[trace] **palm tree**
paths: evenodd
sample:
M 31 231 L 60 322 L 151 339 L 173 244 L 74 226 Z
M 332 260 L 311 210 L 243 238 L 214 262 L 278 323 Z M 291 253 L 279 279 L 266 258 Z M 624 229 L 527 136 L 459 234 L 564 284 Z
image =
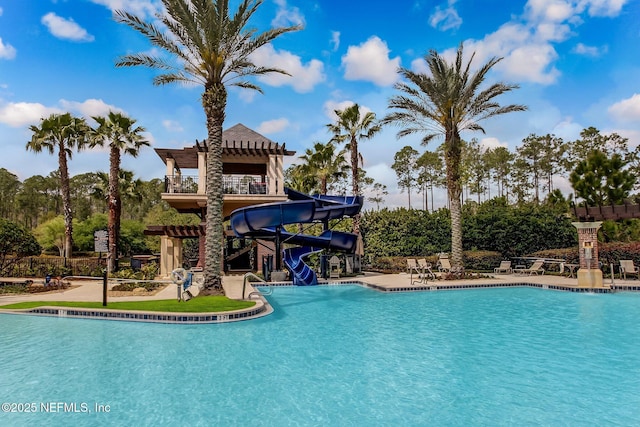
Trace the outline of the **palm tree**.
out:
M 324 144 L 320 142 L 316 142 L 312 149 L 306 149 L 305 154 L 299 157 L 305 161 L 305 172 L 310 176 L 317 177 L 320 181 L 319 190 L 321 194 L 327 194 L 329 185 L 333 180 L 338 179 L 344 176 L 349 168 L 346 162 L 345 155 L 346 151 L 342 150 L 336 154 L 336 148 L 332 143 Z
M 350 152 L 352 180 L 352 191 L 353 195 L 360 195 L 359 182 L 359 166 L 362 162 L 362 157 L 358 150 L 358 140 L 363 140 L 370 139 L 381 130 L 381 126 L 376 120 L 376 115 L 372 112 L 368 112 L 362 115 L 358 104 L 354 104 L 342 110 L 336 110 L 335 113 L 339 118 L 335 123 L 327 125 L 329 131 L 334 134 L 332 141 L 340 143 L 347 141 L 345 148 Z M 360 215 L 358 214 L 353 219 L 353 233 L 359 233 Z
M 70 181 L 67 160 L 72 158 L 72 153 L 74 148 L 79 150 L 83 148 L 87 141 L 87 135 L 90 129 L 85 120 L 81 118 L 74 117 L 69 113 L 54 114 L 42 119 L 39 127 L 33 125 L 29 127 L 33 134 L 31 139 L 26 145 L 26 149 L 38 153 L 44 150 L 53 155 L 56 150 L 58 151 L 58 159 L 60 182 L 62 197 L 65 228 L 64 256 L 68 258 L 72 256 L 72 247 L 73 219 L 70 190 Z
M 502 107 L 493 98 L 517 88 L 519 86 L 502 83 L 496 83 L 483 90 L 479 89 L 490 69 L 503 59 L 494 57 L 472 74 L 470 70 L 475 53 L 471 57 L 467 63 L 463 64 L 463 44 L 459 44 L 454 63 L 449 63 L 434 50 L 424 57 L 431 74 L 417 73 L 401 67 L 398 71 L 407 82 L 399 82 L 394 87 L 403 94 L 393 96 L 389 102 L 389 108 L 394 110 L 383 119 L 383 123 L 393 123 L 403 128 L 397 133 L 398 138 L 417 133 L 424 135 L 421 142 L 425 145 L 438 136 L 444 136 L 444 153 L 447 185 L 452 226 L 452 266 L 462 267 L 461 179 L 460 171 L 462 142 L 460 135 L 460 131 L 485 131 L 478 123 L 485 119 L 510 112 L 527 110 L 525 106 L 514 104 Z
M 136 16 L 123 11 L 115 11 L 115 19 L 130 26 L 148 38 L 152 45 L 169 54 L 174 61 L 144 53 L 125 55 L 116 62 L 116 66 L 145 66 L 163 71 L 153 79 L 155 85 L 174 83 L 196 84 L 205 87 L 201 100 L 206 117 L 207 135 L 206 145 L 208 149 L 206 183 L 207 194 L 206 239 L 205 244 L 206 258 L 204 270 L 206 294 L 221 292 L 221 271 L 223 250 L 222 135 L 227 99 L 227 86 L 235 86 L 262 92 L 259 86 L 246 80 L 247 77 L 275 73 L 288 74 L 283 70 L 255 65 L 249 56 L 260 48 L 268 44 L 282 34 L 300 29 L 300 26 L 274 28 L 261 33 L 248 26 L 249 21 L 261 4 L 263 0 L 243 0 L 234 14 L 230 14 L 228 0 L 162 0 L 166 13 L 158 18 L 166 30 L 153 23 L 145 22 Z
M 142 147 L 151 145 L 141 134 L 146 131 L 143 127 L 135 126 L 136 121 L 121 113 L 110 111 L 106 117 L 98 116 L 92 118 L 99 124 L 92 134 L 92 145 L 109 145 L 109 157 L 110 161 L 107 204 L 108 210 L 109 258 L 108 264 L 109 271 L 115 271 L 118 265 L 117 260 L 121 213 L 122 213 L 120 183 L 120 172 L 121 156 L 123 152 L 136 158 Z

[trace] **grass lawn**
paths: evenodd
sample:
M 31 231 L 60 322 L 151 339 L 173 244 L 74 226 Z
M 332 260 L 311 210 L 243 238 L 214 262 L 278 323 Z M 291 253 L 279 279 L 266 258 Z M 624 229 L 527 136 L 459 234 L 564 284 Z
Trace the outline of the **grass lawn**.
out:
M 34 301 L 24 302 L 0 306 L 1 309 L 28 309 L 43 306 L 56 306 L 76 308 L 110 309 L 117 310 L 133 310 L 186 313 L 219 312 L 223 312 L 247 308 L 255 305 L 255 301 L 243 301 L 233 300 L 223 296 L 202 296 L 190 300 L 186 302 L 180 302 L 176 299 L 166 300 L 130 301 L 108 303 L 106 307 L 102 307 L 102 302 L 75 302 L 53 301 Z

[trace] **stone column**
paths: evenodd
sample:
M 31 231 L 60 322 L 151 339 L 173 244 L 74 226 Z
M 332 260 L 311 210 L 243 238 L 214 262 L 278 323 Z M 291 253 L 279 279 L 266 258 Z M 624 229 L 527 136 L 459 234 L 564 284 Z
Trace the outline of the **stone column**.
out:
M 182 262 L 182 243 L 180 239 L 168 237 L 169 236 L 161 236 L 161 251 L 160 274 L 163 278 L 167 278 L 174 269 L 180 267 Z
M 198 183 L 197 194 L 206 194 L 206 152 L 198 152 Z
M 206 236 L 207 235 L 203 234 L 199 236 L 199 241 L 198 260 L 197 267 L 200 268 L 204 268 L 205 264 L 205 258 L 206 246 L 205 244 L 206 240 Z M 200 224 L 202 230 L 206 230 L 206 222 L 205 224 L 204 222 Z
M 579 240 L 579 248 L 580 266 L 577 275 L 579 287 L 603 287 L 603 274 L 599 267 L 598 252 L 598 247 L 597 232 L 603 222 L 576 222 L 572 223 L 577 229 Z

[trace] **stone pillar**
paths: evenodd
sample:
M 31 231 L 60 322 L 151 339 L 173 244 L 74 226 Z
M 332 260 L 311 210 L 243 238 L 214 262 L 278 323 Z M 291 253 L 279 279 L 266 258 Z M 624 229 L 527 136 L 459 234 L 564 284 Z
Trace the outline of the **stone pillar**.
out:
M 199 236 L 199 243 L 198 260 L 197 267 L 200 268 L 204 268 L 205 264 L 206 242 L 206 235 L 203 234 Z M 202 229 L 206 229 L 206 223 L 201 223 Z
M 167 179 L 165 180 L 167 187 L 164 192 L 170 193 L 174 193 L 174 184 L 175 180 L 174 177 L 175 159 L 167 157 L 166 162 L 166 175 Z
M 198 185 L 197 194 L 206 194 L 206 152 L 198 152 Z
M 169 277 L 170 273 L 176 268 L 181 267 L 182 259 L 182 243 L 180 239 L 168 237 L 169 236 L 161 236 L 161 248 L 160 271 L 160 275 L 165 278 Z
M 602 222 L 574 222 L 573 224 L 577 229 L 579 241 L 579 247 L 580 267 L 577 274 L 578 282 L 578 287 L 603 287 L 603 274 L 599 267 L 598 252 L 598 245 L 597 234 Z

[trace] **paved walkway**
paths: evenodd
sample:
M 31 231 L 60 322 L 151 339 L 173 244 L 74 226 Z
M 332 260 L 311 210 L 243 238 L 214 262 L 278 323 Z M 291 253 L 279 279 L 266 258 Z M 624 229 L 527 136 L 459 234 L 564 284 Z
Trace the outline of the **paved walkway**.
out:
M 0 305 L 4 305 L 24 301 L 102 301 L 102 280 L 83 280 L 71 280 L 72 285 L 71 289 L 33 294 L 12 294 L 0 295 Z M 466 280 L 444 280 L 428 281 L 426 286 L 452 287 L 464 284 L 479 286 L 486 284 L 499 285 L 499 284 L 530 283 L 571 287 L 577 287 L 577 279 L 564 276 L 544 275 L 530 275 L 498 274 L 489 278 Z M 338 279 L 338 281 L 355 281 L 362 282 L 387 289 L 425 286 L 425 283 L 416 283 L 417 277 L 405 273 L 393 274 L 366 273 L 357 277 Z M 177 286 L 168 282 L 164 288 L 154 295 L 134 296 L 108 296 L 108 302 L 159 299 L 172 299 L 177 298 Z M 234 299 L 242 299 L 243 285 L 244 276 L 224 276 L 223 281 L 223 286 L 228 297 Z M 617 285 L 640 286 L 640 281 L 631 279 L 623 280 L 616 278 L 614 282 Z M 245 291 L 245 298 L 256 289 L 247 281 Z M 604 277 L 604 286 L 608 288 L 611 283 L 610 277 Z

